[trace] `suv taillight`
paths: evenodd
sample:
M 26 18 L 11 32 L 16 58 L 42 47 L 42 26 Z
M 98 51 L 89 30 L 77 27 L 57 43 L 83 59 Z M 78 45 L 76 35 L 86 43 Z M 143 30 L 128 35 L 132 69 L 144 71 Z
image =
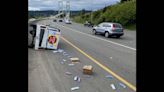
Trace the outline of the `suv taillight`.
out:
M 115 28 L 115 24 L 113 24 L 113 28 Z
M 115 24 L 113 24 L 112 31 L 116 30 L 115 29 Z
M 113 26 L 112 30 L 114 33 L 115 28 Z

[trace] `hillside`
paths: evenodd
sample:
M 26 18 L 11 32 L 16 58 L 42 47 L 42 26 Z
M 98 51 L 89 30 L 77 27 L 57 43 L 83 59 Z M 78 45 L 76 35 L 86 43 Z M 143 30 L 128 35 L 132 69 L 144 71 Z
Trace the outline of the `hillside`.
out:
M 73 17 L 73 21 L 80 23 L 84 23 L 86 21 L 92 21 L 90 22 L 96 25 L 102 22 L 117 22 L 122 24 L 125 28 L 132 29 L 136 29 L 136 0 L 129 0 L 131 1 L 127 1 L 122 3 L 118 3 L 114 5 L 108 6 L 100 10 L 95 11 L 91 13 L 87 13 L 83 14 Z
M 28 11 L 28 17 L 31 18 L 45 17 L 48 17 L 52 15 L 55 15 L 59 12 L 57 11 L 50 10 L 46 10 L 44 11 Z M 79 15 L 81 11 L 80 10 L 78 11 L 70 11 L 71 13 L 71 17 L 74 16 L 78 15 L 78 13 Z M 86 11 L 86 13 L 92 12 L 90 11 Z
M 28 17 L 31 18 L 45 17 L 49 17 L 48 16 L 57 14 L 57 11 L 49 10 L 45 11 L 28 11 Z

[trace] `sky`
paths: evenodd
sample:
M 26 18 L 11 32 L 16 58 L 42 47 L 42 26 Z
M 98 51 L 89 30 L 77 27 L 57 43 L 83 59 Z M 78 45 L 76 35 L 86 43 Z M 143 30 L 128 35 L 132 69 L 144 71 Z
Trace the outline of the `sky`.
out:
M 116 4 L 114 3 L 121 1 L 119 0 L 62 0 L 65 1 L 70 1 L 70 10 L 83 10 L 81 9 L 90 10 L 97 10 L 109 5 Z M 60 0 L 28 0 L 28 10 L 57 10 L 59 9 L 58 5 L 58 1 Z M 65 2 L 64 3 L 65 5 Z

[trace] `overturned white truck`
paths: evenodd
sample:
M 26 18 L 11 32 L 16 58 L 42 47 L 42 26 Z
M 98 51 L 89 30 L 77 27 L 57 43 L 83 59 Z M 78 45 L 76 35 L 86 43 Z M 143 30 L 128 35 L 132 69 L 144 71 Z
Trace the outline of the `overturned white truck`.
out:
M 30 24 L 29 32 L 28 37 L 28 43 L 29 47 L 35 48 L 35 50 L 37 50 L 41 48 L 50 49 L 56 49 L 58 48 L 58 44 L 60 39 L 61 34 L 60 29 L 59 29 L 45 25 L 35 24 Z

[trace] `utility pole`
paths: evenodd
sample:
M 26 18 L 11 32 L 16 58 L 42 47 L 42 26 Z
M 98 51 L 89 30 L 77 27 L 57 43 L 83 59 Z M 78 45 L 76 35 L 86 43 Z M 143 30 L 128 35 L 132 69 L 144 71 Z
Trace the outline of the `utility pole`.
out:
M 93 0 L 92 0 L 91 9 L 91 21 L 90 19 L 92 25 L 92 17 L 93 13 L 92 15 L 93 11 L 93 7 L 92 9 L 93 5 Z
M 90 19 L 91 17 L 90 21 L 92 24 L 92 6 L 91 9 L 91 16 Z
M 65 15 L 66 19 L 68 19 L 69 21 L 70 17 L 70 2 L 68 1 L 66 1 L 66 15 L 65 13 L 66 17 Z
M 61 1 L 58 1 L 58 8 L 59 6 L 58 14 L 63 13 L 63 0 L 59 0 Z

